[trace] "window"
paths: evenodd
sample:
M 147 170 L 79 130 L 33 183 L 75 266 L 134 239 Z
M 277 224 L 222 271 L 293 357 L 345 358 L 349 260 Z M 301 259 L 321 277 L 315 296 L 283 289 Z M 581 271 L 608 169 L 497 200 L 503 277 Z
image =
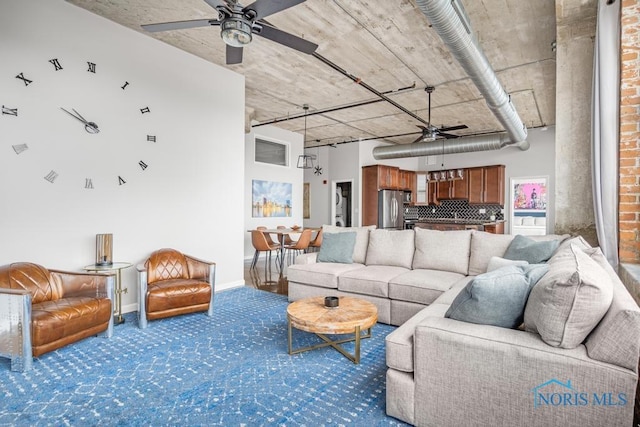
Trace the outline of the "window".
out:
M 255 162 L 265 163 L 283 166 L 289 166 L 288 157 L 288 146 L 289 145 L 257 138 L 255 140 Z

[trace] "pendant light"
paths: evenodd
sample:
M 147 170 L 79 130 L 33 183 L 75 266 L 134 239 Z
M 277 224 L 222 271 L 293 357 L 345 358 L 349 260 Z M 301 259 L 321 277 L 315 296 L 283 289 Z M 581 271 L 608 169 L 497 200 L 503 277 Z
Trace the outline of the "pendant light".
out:
M 314 165 L 313 163 L 314 157 L 313 155 L 301 154 L 298 158 L 297 164 L 297 168 L 306 169 L 312 169 Z M 304 130 L 303 147 L 303 151 L 306 143 L 307 118 L 307 112 L 309 108 L 309 104 L 304 104 L 303 109 L 305 110 L 304 119 Z

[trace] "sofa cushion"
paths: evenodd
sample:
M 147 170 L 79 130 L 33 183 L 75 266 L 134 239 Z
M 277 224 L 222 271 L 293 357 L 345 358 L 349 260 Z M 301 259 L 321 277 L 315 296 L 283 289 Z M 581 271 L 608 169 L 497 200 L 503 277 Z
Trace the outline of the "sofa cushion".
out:
M 507 248 L 503 257 L 510 260 L 524 260 L 531 264 L 541 263 L 547 261 L 553 255 L 559 244 L 559 240 L 534 241 L 534 240 L 522 235 L 516 235 Z
M 353 271 L 346 272 L 340 275 L 338 279 L 338 289 L 342 291 L 384 297 L 389 297 L 389 281 L 395 277 L 406 272 L 406 268 L 394 266 L 371 265 L 364 268 Z
M 486 272 L 489 261 L 494 256 L 502 257 L 514 236 L 503 234 L 495 234 L 482 231 L 477 231 L 473 230 L 471 238 L 471 250 L 469 264 L 469 275 L 475 276 Z
M 370 232 L 369 241 L 369 245 L 367 250 L 366 265 L 375 265 L 396 266 L 411 269 L 415 249 L 414 240 L 414 230 L 389 230 L 377 229 Z
M 626 368 L 635 372 L 638 366 L 638 360 L 640 356 L 640 309 L 599 248 L 584 250 L 598 265 L 606 271 L 613 285 L 613 300 L 609 309 L 604 317 L 588 337 L 585 343 L 589 357 L 603 362 L 610 363 Z
M 526 261 L 522 260 L 511 260 L 495 256 L 490 258 L 487 268 L 487 273 L 497 269 L 510 265 L 525 265 L 530 264 Z
M 332 233 L 355 232 L 357 233 L 353 254 L 353 263 L 365 264 L 369 239 L 369 232 L 377 227 L 375 225 L 362 227 L 341 227 L 329 225 L 322 225 L 323 233 Z
M 532 289 L 525 311 L 525 330 L 532 332 L 537 332 L 546 343 L 555 347 L 574 348 L 581 344 L 607 312 L 613 299 L 613 286 L 607 273 L 574 243 L 561 252 L 556 253 L 549 261 L 550 270 Z
M 338 288 L 338 276 L 346 272 L 364 268 L 364 264 L 351 263 L 353 264 L 331 263 L 317 263 L 313 264 L 298 264 L 287 266 L 287 277 L 289 282 L 295 282 L 322 287 L 327 288 Z
M 323 241 L 317 258 L 317 262 L 327 262 L 344 263 L 349 264 L 353 263 L 353 255 L 357 232 L 346 232 L 344 233 L 323 233 Z
M 469 259 L 471 243 L 471 230 L 443 231 L 415 228 L 415 252 L 412 267 L 414 269 L 429 269 L 447 271 L 468 275 L 469 267 Z
M 420 269 L 416 269 L 397 276 L 390 280 L 389 285 L 389 297 L 394 300 L 399 300 L 419 303 L 426 305 L 430 304 L 444 292 L 451 288 L 453 285 L 465 277 L 463 274 L 447 271 Z
M 516 328 L 522 324 L 525 305 L 531 289 L 549 269 L 548 264 L 533 264 L 529 265 L 510 265 L 479 275 L 459 293 L 444 316 L 454 319 L 471 323 L 492 325 L 507 328 Z

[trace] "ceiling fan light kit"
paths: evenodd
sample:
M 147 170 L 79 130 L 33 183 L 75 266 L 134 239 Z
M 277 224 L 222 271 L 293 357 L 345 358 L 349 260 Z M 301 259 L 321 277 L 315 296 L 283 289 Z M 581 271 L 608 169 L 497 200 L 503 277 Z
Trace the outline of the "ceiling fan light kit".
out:
M 229 18 L 223 21 L 221 25 L 221 37 L 226 44 L 235 47 L 242 47 L 248 44 L 252 41 L 251 26 L 248 22 L 240 18 Z
M 314 53 L 318 46 L 314 43 L 276 28 L 268 24 L 263 18 L 304 2 L 306 0 L 257 0 L 248 6 L 244 7 L 235 0 L 205 0 L 206 3 L 218 12 L 218 17 L 214 19 L 204 19 L 170 22 L 141 25 L 143 29 L 150 32 L 158 32 L 212 26 L 221 26 L 220 36 L 227 46 L 226 57 L 226 64 L 238 64 L 242 62 L 242 48 L 251 43 L 253 34 L 260 36 L 303 53 L 310 54 Z

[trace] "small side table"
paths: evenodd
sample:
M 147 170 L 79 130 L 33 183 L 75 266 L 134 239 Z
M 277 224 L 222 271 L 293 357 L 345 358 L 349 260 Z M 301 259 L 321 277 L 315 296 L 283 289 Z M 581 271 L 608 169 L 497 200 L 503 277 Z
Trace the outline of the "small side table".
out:
M 109 265 L 90 264 L 82 268 L 86 271 L 103 272 L 116 271 L 115 288 L 115 300 L 116 306 L 113 313 L 117 315 L 114 320 L 116 324 L 124 323 L 125 320 L 122 314 L 122 294 L 128 292 L 128 288 L 122 289 L 121 280 L 121 270 L 131 267 L 133 264 L 126 262 L 115 262 Z

